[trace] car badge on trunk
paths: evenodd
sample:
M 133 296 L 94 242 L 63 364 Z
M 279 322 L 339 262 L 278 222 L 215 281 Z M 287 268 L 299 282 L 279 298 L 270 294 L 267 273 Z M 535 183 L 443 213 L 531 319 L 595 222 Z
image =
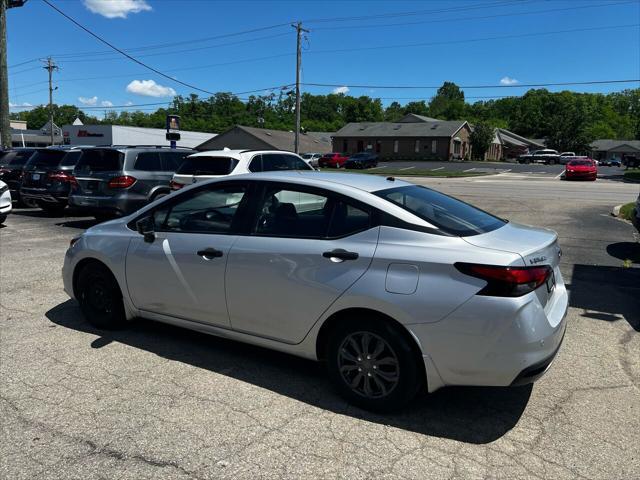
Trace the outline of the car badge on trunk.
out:
M 535 257 L 529 260 L 530 264 L 535 264 L 545 262 L 547 259 L 547 257 L 543 256 L 541 257 Z

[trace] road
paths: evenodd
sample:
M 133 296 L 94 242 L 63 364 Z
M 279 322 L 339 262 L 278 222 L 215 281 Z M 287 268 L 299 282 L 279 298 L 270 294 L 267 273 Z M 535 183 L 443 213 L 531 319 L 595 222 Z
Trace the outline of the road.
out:
M 393 169 L 394 171 L 401 170 L 411 173 L 411 170 L 428 170 L 437 171 L 441 170 L 461 172 L 492 173 L 506 173 L 530 176 L 559 177 L 566 167 L 562 165 L 526 164 L 499 162 L 449 162 L 415 161 L 395 161 L 391 162 L 379 162 L 377 170 Z M 598 168 L 599 177 L 604 178 L 621 178 L 625 170 L 617 167 L 605 167 L 603 166 Z
M 375 415 L 348 406 L 331 390 L 320 366 L 306 360 L 141 320 L 125 331 L 96 331 L 84 321 L 76 304 L 68 300 L 61 287 L 60 268 L 68 241 L 94 221 L 77 217 L 49 218 L 34 210 L 16 211 L 0 231 L 0 359 L 2 434 L 0 445 L 0 479 L 78 478 L 87 479 L 341 478 L 560 479 L 640 479 L 639 429 L 640 401 L 640 257 L 632 226 L 609 215 L 612 205 L 635 199 L 639 186 L 604 180 L 579 184 L 546 179 L 499 177 L 458 179 L 411 179 L 451 194 L 511 220 L 557 229 L 564 253 L 561 268 L 571 293 L 567 332 L 562 349 L 548 374 L 537 385 L 517 388 L 449 388 L 420 399 L 400 414 Z M 626 258 L 635 259 L 634 268 L 621 268 Z

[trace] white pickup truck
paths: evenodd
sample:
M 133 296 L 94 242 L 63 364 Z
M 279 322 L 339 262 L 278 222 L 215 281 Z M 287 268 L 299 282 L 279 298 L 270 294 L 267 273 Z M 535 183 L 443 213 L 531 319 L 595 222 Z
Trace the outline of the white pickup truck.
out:
M 527 163 L 525 164 L 533 163 L 556 164 L 560 162 L 560 157 L 559 153 L 555 150 L 549 149 L 541 149 L 528 154 L 518 156 L 518 163 Z

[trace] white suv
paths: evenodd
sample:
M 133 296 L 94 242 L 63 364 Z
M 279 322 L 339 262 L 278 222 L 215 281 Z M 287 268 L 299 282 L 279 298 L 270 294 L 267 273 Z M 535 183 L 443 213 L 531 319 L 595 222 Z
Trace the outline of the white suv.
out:
M 174 175 L 170 185 L 173 191 L 193 183 L 229 175 L 236 175 L 254 172 L 294 170 L 315 170 L 299 156 L 291 152 L 274 150 L 226 150 L 200 152 L 186 157 Z

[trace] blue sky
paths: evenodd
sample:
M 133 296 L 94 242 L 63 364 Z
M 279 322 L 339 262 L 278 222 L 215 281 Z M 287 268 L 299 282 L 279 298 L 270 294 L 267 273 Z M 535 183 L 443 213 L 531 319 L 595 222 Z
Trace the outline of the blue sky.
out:
M 382 98 L 385 104 L 431 98 L 435 89 L 403 89 L 357 88 L 353 85 L 399 85 L 436 86 L 449 79 L 462 86 L 564 82 L 640 78 L 640 0 L 533 0 L 327 1 L 99 0 L 51 0 L 56 6 L 88 28 L 157 69 L 205 90 L 241 92 L 291 83 L 295 80 L 295 30 L 287 25 L 231 37 L 195 42 L 190 41 L 302 20 L 310 32 L 304 42 L 302 82 L 338 84 L 352 96 L 364 94 Z M 199 93 L 149 71 L 112 51 L 39 0 L 29 0 L 24 7 L 10 10 L 7 15 L 10 87 L 10 102 L 15 105 L 47 103 L 46 73 L 37 59 L 51 55 L 61 67 L 55 75 L 55 102 L 91 106 L 137 104 L 169 102 L 173 94 Z M 523 94 L 528 88 L 465 89 L 467 98 Z M 564 89 L 588 92 L 611 92 L 640 86 L 636 84 L 548 87 L 553 91 Z M 302 90 L 317 94 L 331 93 L 333 87 L 304 86 Z M 538 35 L 542 33 L 584 29 L 590 30 Z

